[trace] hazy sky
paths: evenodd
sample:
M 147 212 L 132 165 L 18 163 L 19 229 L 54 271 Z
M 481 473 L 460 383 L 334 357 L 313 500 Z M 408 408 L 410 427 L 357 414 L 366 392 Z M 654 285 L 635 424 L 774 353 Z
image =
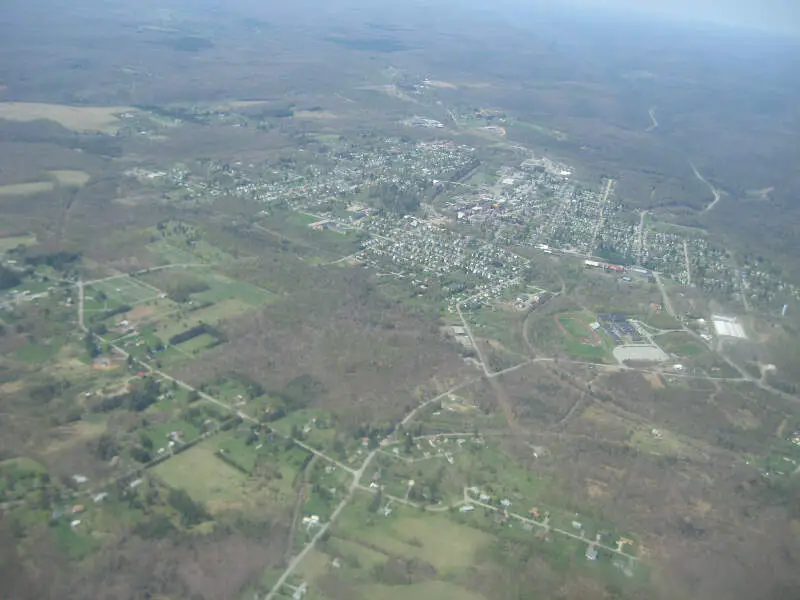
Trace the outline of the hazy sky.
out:
M 742 26 L 800 35 L 800 0 L 567 0 L 568 3 L 580 4 L 598 9 L 607 8 L 622 9 L 643 14 L 650 14 L 682 21 L 711 22 L 725 25 Z

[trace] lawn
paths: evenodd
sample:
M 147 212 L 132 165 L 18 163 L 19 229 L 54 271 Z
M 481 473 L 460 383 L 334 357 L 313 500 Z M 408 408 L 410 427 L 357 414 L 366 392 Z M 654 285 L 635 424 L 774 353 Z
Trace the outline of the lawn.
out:
M 136 278 L 124 277 L 122 278 L 100 282 L 93 284 L 87 288 L 86 295 L 97 296 L 97 291 L 101 292 L 109 299 L 120 304 L 133 305 L 151 299 L 157 298 L 160 293 L 140 282 Z
M 183 489 L 196 500 L 208 504 L 209 508 L 224 507 L 244 501 L 247 494 L 246 476 L 214 456 L 215 446 L 207 443 L 202 443 L 154 467 L 152 471 L 171 487 Z
M 246 442 L 248 436 L 246 432 L 234 431 L 228 431 L 217 436 L 214 440 L 218 449 L 223 450 L 229 459 L 248 472 L 252 472 L 259 452 L 256 448 L 260 445 L 260 441 L 248 445 Z
M 333 536 L 328 542 L 329 551 L 331 555 L 342 558 L 345 565 L 351 564 L 366 569 L 372 569 L 373 567 L 384 563 L 388 557 L 388 555 L 365 546 L 355 541 Z
M 36 243 L 36 237 L 32 235 L 19 235 L 0 238 L 0 253 L 2 253 L 15 248 L 20 245 L 28 246 Z
M 166 448 L 169 441 L 168 434 L 174 431 L 183 432 L 182 438 L 184 443 L 192 441 L 199 436 L 199 431 L 191 424 L 183 420 L 175 419 L 164 423 L 152 424 L 142 431 L 153 441 L 153 454 L 155 455 L 159 448 Z
M 79 560 L 89 555 L 95 547 L 96 543 L 91 537 L 78 528 L 73 530 L 68 519 L 65 517 L 54 527 L 54 532 L 57 545 L 63 550 L 74 560 Z
M 252 306 L 260 306 L 274 298 L 274 294 L 264 289 L 249 283 L 229 278 L 215 272 L 204 269 L 196 272 L 210 288 L 192 295 L 193 300 L 200 303 L 212 302 L 216 303 L 227 300 L 238 300 Z
M 363 543 L 376 550 L 391 555 L 397 555 L 424 560 L 440 571 L 471 566 L 475 560 L 477 551 L 492 541 L 492 536 L 471 527 L 457 524 L 444 515 L 420 515 L 420 511 L 394 504 L 391 517 L 376 516 L 372 526 L 365 524 L 368 515 L 367 506 L 372 496 L 361 495 L 358 502 L 353 502 L 342 514 L 335 527 L 335 535 L 341 538 Z

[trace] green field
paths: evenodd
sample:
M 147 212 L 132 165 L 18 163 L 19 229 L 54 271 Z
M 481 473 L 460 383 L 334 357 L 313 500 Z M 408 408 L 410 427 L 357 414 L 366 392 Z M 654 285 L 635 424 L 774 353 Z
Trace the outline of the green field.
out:
M 208 333 L 204 333 L 175 346 L 181 351 L 185 353 L 190 354 L 200 351 L 217 343 L 218 339 Z
M 673 332 L 655 336 L 654 341 L 666 352 L 673 353 L 679 356 L 690 357 L 697 356 L 708 352 L 708 348 L 689 333 L 677 332 Z
M 202 323 L 215 326 L 223 320 L 241 315 L 252 309 L 251 305 L 238 300 L 225 300 L 213 305 L 196 310 L 183 312 L 174 314 L 160 321 L 157 326 L 157 333 L 160 339 L 167 343 L 171 337 Z
M 231 279 L 215 272 L 203 270 L 194 272 L 208 284 L 209 289 L 192 295 L 193 300 L 200 303 L 211 302 L 219 302 L 233 299 L 238 300 L 253 306 L 259 306 L 273 299 L 274 295 L 269 291 L 249 283 Z
M 36 237 L 32 235 L 21 235 L 17 236 L 0 237 L 0 253 L 3 253 L 13 249 L 20 245 L 28 246 L 36 243 Z
M 23 362 L 35 364 L 40 364 L 46 362 L 54 357 L 60 350 L 63 344 L 63 340 L 55 339 L 47 343 L 29 343 L 17 349 L 13 354 L 14 358 Z
M 159 294 L 158 292 L 140 282 L 136 278 L 123 277 L 116 279 L 95 283 L 85 289 L 85 296 L 90 296 L 97 300 L 97 292 L 102 292 L 108 299 L 121 305 L 134 305 L 144 301 L 157 298 Z M 86 308 L 90 308 L 87 304 Z
M 429 581 L 425 582 L 406 585 L 394 585 L 372 584 L 359 586 L 358 590 L 366 597 L 378 598 L 382 600 L 408 600 L 412 599 L 427 600 L 487 600 L 483 596 L 452 583 L 444 581 Z
M 392 515 L 387 518 L 376 516 L 373 526 L 365 526 L 364 521 L 371 495 L 360 495 L 342 514 L 334 529 L 334 534 L 338 537 L 363 544 L 370 548 L 388 555 L 397 555 L 424 560 L 440 571 L 467 567 L 475 563 L 477 552 L 492 541 L 492 536 L 471 527 L 459 525 L 445 516 L 427 514 L 420 517 L 419 511 L 399 505 L 394 506 Z
M 247 494 L 246 476 L 214 456 L 215 448 L 204 442 L 154 467 L 152 471 L 171 487 L 183 489 L 196 500 L 211 505 L 221 505 L 242 502 Z

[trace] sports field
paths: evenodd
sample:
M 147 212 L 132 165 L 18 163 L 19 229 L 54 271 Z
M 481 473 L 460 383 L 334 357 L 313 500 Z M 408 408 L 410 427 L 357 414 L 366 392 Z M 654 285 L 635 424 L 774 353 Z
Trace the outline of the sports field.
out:
M 561 330 L 570 337 L 583 343 L 594 344 L 599 343 L 600 339 L 597 333 L 591 329 L 589 325 L 579 317 L 573 315 L 561 313 L 554 316 L 555 321 Z

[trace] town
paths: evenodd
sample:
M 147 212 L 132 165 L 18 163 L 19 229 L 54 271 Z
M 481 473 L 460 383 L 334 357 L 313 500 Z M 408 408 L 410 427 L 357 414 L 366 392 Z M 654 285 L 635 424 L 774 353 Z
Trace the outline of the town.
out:
M 615 181 L 606 179 L 596 188 L 573 180 L 571 168 L 544 157 L 529 158 L 516 165 L 502 165 L 477 184 L 472 176 L 484 166 L 475 148 L 449 141 L 413 141 L 395 138 L 373 138 L 367 142 L 329 142 L 308 160 L 282 159 L 270 164 L 210 163 L 202 175 L 182 165 L 156 172 L 137 171 L 130 174 L 152 184 L 181 189 L 186 198 L 199 203 L 227 194 L 264 204 L 264 212 L 281 205 L 314 218 L 309 227 L 362 236 L 362 250 L 350 258 L 402 279 L 423 290 L 434 282 L 443 286 L 451 303 L 481 294 L 488 300 L 517 283 L 528 262 L 524 249 L 588 259 L 619 267 L 615 271 L 622 274 L 634 269 L 656 272 L 677 284 L 695 287 L 721 301 L 736 304 L 746 311 L 756 307 L 776 313 L 798 292 L 759 257 L 735 256 L 698 229 L 682 228 L 658 221 L 653 214 L 629 211 L 615 193 Z

